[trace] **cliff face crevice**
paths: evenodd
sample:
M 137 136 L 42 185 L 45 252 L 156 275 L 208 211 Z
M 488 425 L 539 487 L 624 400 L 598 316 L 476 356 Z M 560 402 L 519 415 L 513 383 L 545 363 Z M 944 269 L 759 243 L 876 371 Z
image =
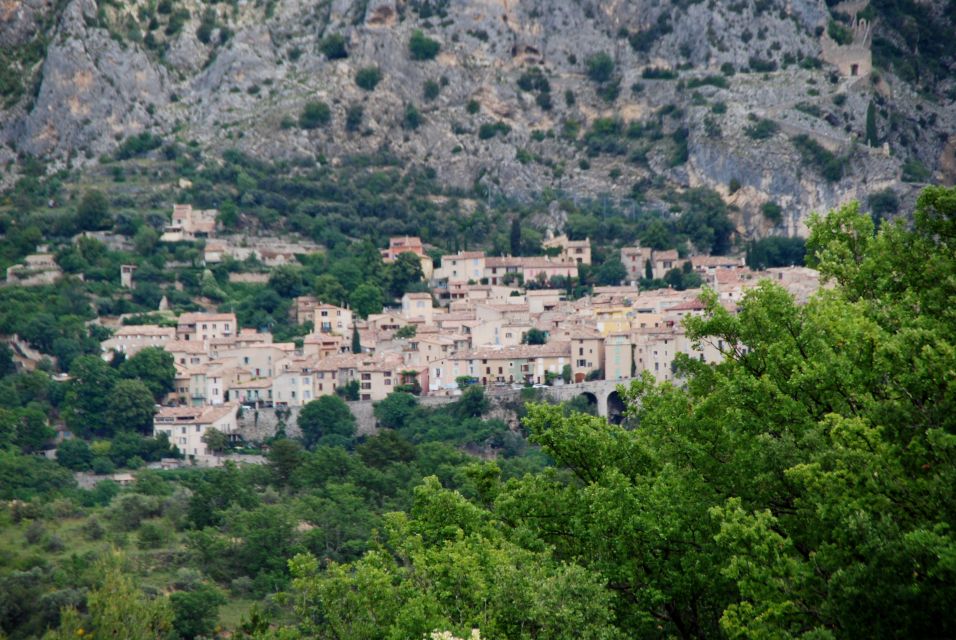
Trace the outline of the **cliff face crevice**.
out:
M 478 182 L 506 195 L 524 199 L 546 188 L 588 195 L 627 196 L 638 183 L 666 188 L 709 186 L 729 195 L 731 181 L 750 195 L 738 198 L 741 224 L 758 235 L 766 229 L 749 223 L 759 202 L 773 201 L 801 212 L 787 232 L 799 232 L 804 212 L 834 206 L 847 197 L 867 194 L 871 184 L 898 184 L 903 162 L 916 159 L 942 179 L 951 174 L 945 133 L 956 129 L 952 97 L 930 100 L 887 72 L 878 81 L 843 82 L 834 67 L 817 62 L 830 15 L 824 0 L 771 1 L 753 4 L 544 0 L 409 3 L 395 0 L 314 3 L 296 0 L 236 4 L 165 0 L 154 7 L 144 2 L 5 0 L 0 7 L 0 41 L 18 52 L 32 30 L 43 30 L 43 59 L 24 71 L 36 89 L 8 102 L 0 114 L 0 163 L 24 153 L 49 159 L 53 167 L 91 162 L 144 130 L 167 139 L 194 140 L 210 152 L 236 146 L 263 158 L 316 157 L 332 158 L 384 150 L 431 167 L 447 185 L 468 190 Z M 846 171 L 839 181 L 822 181 L 790 139 L 802 132 L 821 141 L 835 140 L 832 152 L 845 160 Z M 889 158 L 859 148 L 866 134 L 866 110 L 874 99 L 879 102 L 877 127 L 891 148 Z M 298 115 L 308 101 L 325 101 L 333 116 L 327 125 L 308 131 L 297 126 Z M 415 60 L 408 43 L 417 29 L 440 45 L 435 59 Z M 377 66 L 382 80 L 370 91 L 356 86 L 356 73 Z M 756 141 L 745 133 L 763 119 L 778 123 L 773 135 Z M 332 34 L 343 37 L 347 56 L 327 55 L 322 45 Z M 621 122 L 614 139 L 593 134 L 602 119 Z M 606 69 L 588 69 L 596 55 L 607 55 Z M 347 124 L 348 114 L 361 110 L 360 122 Z

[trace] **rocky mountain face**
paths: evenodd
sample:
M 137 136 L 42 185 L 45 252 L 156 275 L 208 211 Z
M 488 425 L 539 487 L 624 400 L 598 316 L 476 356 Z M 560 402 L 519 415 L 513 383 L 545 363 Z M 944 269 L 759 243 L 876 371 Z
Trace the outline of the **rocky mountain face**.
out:
M 952 1 L 914 3 L 915 25 L 899 20 L 895 2 L 847 2 L 832 6 L 822 0 L 743 0 L 736 2 L 677 0 L 273 0 L 218 2 L 191 0 L 0 0 L 0 142 L 0 163 L 8 183 L 17 177 L 13 158 L 27 154 L 51 161 L 51 167 L 82 167 L 141 132 L 196 145 L 210 153 L 234 146 L 262 159 L 310 157 L 334 163 L 344 156 L 385 152 L 427 164 L 447 186 L 467 190 L 476 186 L 522 200 L 546 191 L 653 200 L 662 192 L 706 185 L 736 207 L 738 227 L 749 235 L 800 234 L 806 214 L 891 187 L 905 198 L 923 182 L 956 180 L 956 63 L 950 46 L 930 38 L 955 24 Z M 873 29 L 863 45 L 876 67 L 847 70 L 822 59 L 825 38 L 851 46 L 858 17 Z M 778 206 L 783 215 L 764 216 L 768 204 Z

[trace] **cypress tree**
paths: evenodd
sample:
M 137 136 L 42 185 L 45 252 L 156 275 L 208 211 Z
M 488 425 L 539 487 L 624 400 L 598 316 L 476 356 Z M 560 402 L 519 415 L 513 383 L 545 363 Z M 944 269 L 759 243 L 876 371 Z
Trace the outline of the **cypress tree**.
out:
M 879 144 L 878 139 L 878 135 L 876 123 L 875 108 L 874 103 L 870 100 L 866 115 L 866 142 L 868 146 L 875 147 Z
M 351 344 L 352 353 L 356 354 L 361 353 L 362 349 L 360 340 L 360 336 L 356 325 L 353 324 L 352 345 Z
M 521 228 L 519 219 L 516 217 L 512 219 L 510 235 L 510 242 L 511 254 L 518 257 L 521 253 Z

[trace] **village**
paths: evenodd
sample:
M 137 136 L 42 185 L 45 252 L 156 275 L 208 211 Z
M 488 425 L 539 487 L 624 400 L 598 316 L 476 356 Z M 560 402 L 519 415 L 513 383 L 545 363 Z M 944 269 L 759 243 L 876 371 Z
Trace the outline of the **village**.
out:
M 358 404 L 379 402 L 395 390 L 426 397 L 456 397 L 468 384 L 482 385 L 490 395 L 528 387 L 554 388 L 606 381 L 611 388 L 648 372 L 658 381 L 675 380 L 674 360 L 678 353 L 709 363 L 721 361 L 726 345 L 704 341 L 697 344 L 687 336 L 682 319 L 704 311 L 700 288 L 680 291 L 670 288 L 639 291 L 640 278 L 662 278 L 673 269 L 696 273 L 726 309 L 734 313 L 745 292 L 765 278 L 774 281 L 803 303 L 819 286 L 818 273 L 805 267 L 775 268 L 757 272 L 744 266 L 742 258 L 703 255 L 681 258 L 676 250 L 657 251 L 637 246 L 621 248 L 620 259 L 627 271 L 628 280 L 618 286 L 595 287 L 588 296 L 570 300 L 567 290 L 549 287 L 549 283 L 569 280 L 591 261 L 591 241 L 556 236 L 543 243 L 548 255 L 533 257 L 491 256 L 476 250 L 443 255 L 436 267 L 418 237 L 392 237 L 381 258 L 388 264 L 406 252 L 418 257 L 429 291 L 406 292 L 399 305 L 363 319 L 346 306 L 337 306 L 308 295 L 294 299 L 294 321 L 310 330 L 299 342 L 275 342 L 270 331 L 240 326 L 234 313 L 186 312 L 163 324 L 119 324 L 110 338 L 102 342 L 102 357 L 110 361 L 117 353 L 129 358 L 146 347 L 160 347 L 173 356 L 176 369 L 175 387 L 154 416 L 154 436 L 164 432 L 188 459 L 199 464 L 217 464 L 203 437 L 212 428 L 235 438 L 242 410 L 295 410 L 321 396 L 337 394 Z M 199 225 L 191 225 L 190 212 L 182 206 L 169 231 L 175 239 L 194 238 L 193 227 L 206 231 L 205 212 L 198 212 Z M 229 244 L 218 241 L 207 245 L 207 259 L 217 260 L 229 253 Z M 132 286 L 133 270 L 123 270 L 124 285 Z

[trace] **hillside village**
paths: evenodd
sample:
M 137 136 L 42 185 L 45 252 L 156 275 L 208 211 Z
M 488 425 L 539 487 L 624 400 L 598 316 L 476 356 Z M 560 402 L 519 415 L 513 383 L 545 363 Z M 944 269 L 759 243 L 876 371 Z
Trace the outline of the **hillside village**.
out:
M 644 276 L 661 280 L 672 269 L 696 273 L 727 309 L 734 312 L 745 291 L 769 278 L 803 302 L 819 287 L 818 273 L 802 266 L 753 271 L 740 258 L 703 255 L 681 258 L 675 250 L 656 251 L 640 246 L 624 247 L 619 254 L 629 278 L 618 286 L 595 287 L 591 294 L 575 300 L 551 284 L 569 281 L 591 258 L 591 241 L 554 237 L 544 242 L 548 256 L 491 256 L 476 250 L 443 255 L 435 268 L 419 237 L 392 237 L 381 257 L 387 264 L 407 252 L 419 260 L 430 291 L 405 292 L 400 305 L 363 319 L 346 306 L 337 306 L 311 296 L 296 297 L 292 310 L 295 322 L 309 331 L 300 342 L 277 342 L 267 329 L 240 327 L 235 313 L 187 312 L 177 317 L 160 305 L 169 322 L 161 324 L 123 324 L 124 317 L 99 319 L 115 332 L 101 344 L 104 360 L 120 354 L 127 358 L 148 347 L 160 347 L 173 356 L 176 369 L 175 388 L 154 416 L 154 434 L 165 433 L 188 459 L 201 464 L 219 464 L 202 437 L 211 427 L 236 439 L 241 408 L 298 408 L 321 396 L 337 394 L 350 401 L 378 403 L 396 389 L 424 396 L 457 396 L 466 385 L 480 384 L 492 394 L 528 386 L 559 386 L 601 380 L 623 383 L 648 371 L 657 381 L 674 380 L 674 356 L 682 353 L 706 363 L 721 361 L 726 345 L 706 342 L 696 345 L 686 335 L 682 319 L 704 311 L 700 288 L 639 290 L 637 283 Z M 191 235 L 215 232 L 205 222 L 209 215 L 193 215 L 179 206 L 170 232 Z M 235 243 L 217 239 L 206 244 L 205 258 L 221 259 Z M 134 271 L 124 271 L 124 286 L 133 287 Z

